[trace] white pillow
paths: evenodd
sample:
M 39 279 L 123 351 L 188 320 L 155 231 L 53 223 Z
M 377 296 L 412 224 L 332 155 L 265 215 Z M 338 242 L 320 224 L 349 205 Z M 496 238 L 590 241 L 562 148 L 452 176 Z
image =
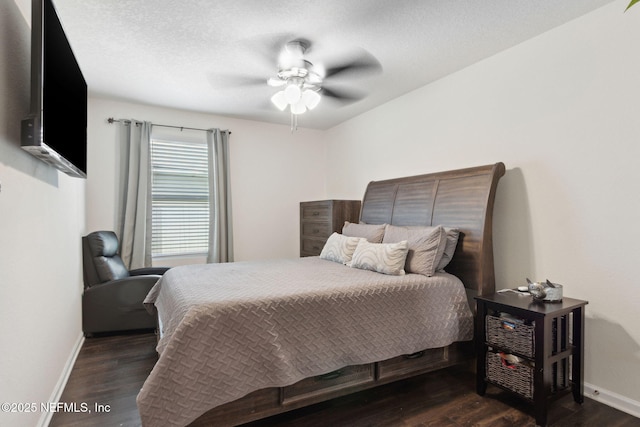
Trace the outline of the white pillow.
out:
M 400 226 L 388 225 L 385 232 L 383 243 L 391 243 L 403 241 L 408 241 L 408 253 L 405 268 L 406 272 L 420 274 L 430 277 L 438 270 L 438 266 L 442 258 L 447 240 L 445 229 L 441 226 L 434 227 L 430 226 Z
M 371 243 L 362 238 L 358 244 L 351 260 L 350 267 L 368 270 L 391 275 L 405 275 L 404 267 L 408 251 L 408 245 L 407 241 L 389 244 L 379 243 Z
M 354 252 L 361 238 L 344 236 L 336 232 L 334 232 L 328 239 L 323 248 L 319 258 L 344 264 L 346 264 L 351 261 Z

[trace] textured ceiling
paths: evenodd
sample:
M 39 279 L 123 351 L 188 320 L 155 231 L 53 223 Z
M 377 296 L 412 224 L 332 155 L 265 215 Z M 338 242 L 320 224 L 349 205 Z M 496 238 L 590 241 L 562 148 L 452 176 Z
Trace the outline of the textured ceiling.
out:
M 611 0 L 332 0 L 265 1 L 259 0 L 53 0 L 92 93 L 117 99 L 288 125 L 290 116 L 270 105 L 269 99 L 276 89 L 266 86 L 266 80 L 277 72 L 277 46 L 288 39 L 305 38 L 313 42 L 308 58 L 316 65 L 330 66 L 355 56 L 364 49 L 378 59 L 383 71 L 358 77 L 347 75 L 333 81 L 336 88 L 368 95 L 360 101 L 344 104 L 325 98 L 316 109 L 300 117 L 300 126 L 321 129 L 329 128 L 376 106 L 524 41 L 602 6 Z

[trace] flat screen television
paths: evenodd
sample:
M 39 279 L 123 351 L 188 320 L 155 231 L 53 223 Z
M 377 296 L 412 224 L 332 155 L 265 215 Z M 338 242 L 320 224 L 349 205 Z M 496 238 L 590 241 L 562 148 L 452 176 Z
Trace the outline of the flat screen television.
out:
M 32 0 L 31 104 L 29 116 L 22 120 L 21 133 L 21 147 L 31 154 L 71 176 L 86 178 L 87 168 L 87 85 L 51 0 Z

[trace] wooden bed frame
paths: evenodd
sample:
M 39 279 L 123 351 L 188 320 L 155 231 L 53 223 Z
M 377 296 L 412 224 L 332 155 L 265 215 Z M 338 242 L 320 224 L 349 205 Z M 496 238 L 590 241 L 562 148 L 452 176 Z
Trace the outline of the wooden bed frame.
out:
M 503 162 L 491 165 L 381 181 L 370 182 L 364 195 L 360 217 L 361 222 L 372 224 L 415 225 L 441 225 L 460 228 L 460 239 L 453 259 L 446 270 L 460 278 L 466 287 L 471 306 L 473 296 L 493 293 L 495 285 L 493 260 L 492 227 L 493 207 L 498 180 L 506 173 Z M 240 399 L 212 409 L 195 420 L 190 426 L 232 426 L 263 418 L 398 380 L 407 378 L 460 363 L 473 358 L 473 342 L 459 342 L 446 347 L 425 350 L 420 352 L 370 364 L 346 367 L 333 373 L 305 379 L 291 386 L 270 388 L 256 391 Z

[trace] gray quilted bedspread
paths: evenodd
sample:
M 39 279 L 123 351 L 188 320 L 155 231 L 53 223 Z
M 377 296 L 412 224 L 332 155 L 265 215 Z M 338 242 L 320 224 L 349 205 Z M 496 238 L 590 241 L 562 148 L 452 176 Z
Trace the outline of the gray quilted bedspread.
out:
M 315 257 L 295 259 L 186 266 L 170 269 L 146 297 L 145 304 L 155 304 L 162 322 L 162 335 L 157 348 L 160 357 L 136 398 L 143 426 L 184 426 L 213 407 L 235 400 L 253 391 L 268 387 L 289 385 L 307 377 L 323 374 L 346 366 L 368 363 L 471 339 L 473 335 L 473 320 L 462 283 L 452 275 L 439 273 L 432 277 L 412 274 L 393 276 L 352 268 Z

